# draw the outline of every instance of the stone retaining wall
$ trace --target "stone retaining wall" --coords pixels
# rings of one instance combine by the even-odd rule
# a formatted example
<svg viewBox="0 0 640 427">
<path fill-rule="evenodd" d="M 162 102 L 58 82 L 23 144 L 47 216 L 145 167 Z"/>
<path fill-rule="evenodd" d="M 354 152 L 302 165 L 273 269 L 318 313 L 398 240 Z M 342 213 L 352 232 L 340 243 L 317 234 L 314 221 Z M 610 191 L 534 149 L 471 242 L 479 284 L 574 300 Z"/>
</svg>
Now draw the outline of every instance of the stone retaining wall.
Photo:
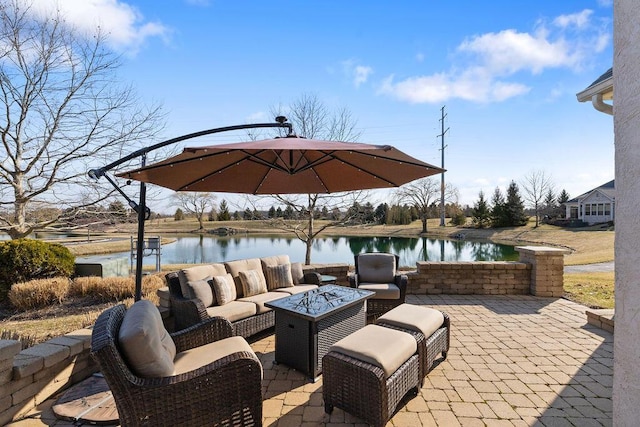
<svg viewBox="0 0 640 427">
<path fill-rule="evenodd" d="M 90 359 L 91 329 L 81 329 L 66 335 L 54 338 L 46 342 L 21 351 L 21 345 L 19 341 L 13 340 L 0 340 L 0 425 L 4 425 L 19 418 L 60 391 L 88 377 L 98 370 L 97 365 Z"/>
</svg>

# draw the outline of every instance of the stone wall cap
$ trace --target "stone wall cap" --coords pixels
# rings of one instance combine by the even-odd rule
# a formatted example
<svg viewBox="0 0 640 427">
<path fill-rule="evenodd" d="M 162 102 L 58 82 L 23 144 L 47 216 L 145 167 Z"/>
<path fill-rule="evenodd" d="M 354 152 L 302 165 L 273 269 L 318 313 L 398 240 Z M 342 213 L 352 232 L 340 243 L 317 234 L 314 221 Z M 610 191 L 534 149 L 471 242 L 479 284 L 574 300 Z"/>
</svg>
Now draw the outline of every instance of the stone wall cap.
<svg viewBox="0 0 640 427">
<path fill-rule="evenodd" d="M 549 254 L 566 255 L 571 253 L 571 251 L 567 249 L 558 248 L 543 246 L 515 246 L 515 250 L 519 252 L 539 254 Z"/>
</svg>

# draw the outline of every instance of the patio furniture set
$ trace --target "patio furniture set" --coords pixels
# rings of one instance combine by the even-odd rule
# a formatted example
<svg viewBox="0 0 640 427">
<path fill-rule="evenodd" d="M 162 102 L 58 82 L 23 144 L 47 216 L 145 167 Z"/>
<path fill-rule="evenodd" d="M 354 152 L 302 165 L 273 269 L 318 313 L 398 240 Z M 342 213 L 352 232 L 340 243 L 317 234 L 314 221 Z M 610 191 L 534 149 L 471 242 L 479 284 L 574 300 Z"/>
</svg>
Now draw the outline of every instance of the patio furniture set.
<svg viewBox="0 0 640 427">
<path fill-rule="evenodd" d="M 96 320 L 92 340 L 92 355 L 97 360 L 114 396 L 122 425 L 262 425 L 261 365 L 245 338 L 275 326 L 275 363 L 282 363 L 305 374 L 314 382 L 322 373 L 325 413 L 338 407 L 376 426 L 385 425 L 409 391 L 418 391 L 429 371 L 440 356 L 446 357 L 449 347 L 450 320 L 445 312 L 404 303 L 407 279 L 396 271 L 397 255 L 373 253 L 356 255 L 356 271 L 350 277 L 350 287 L 322 284 L 328 278 L 315 273 L 302 274 L 301 265 L 292 264 L 286 255 L 194 267 L 167 274 L 178 332 L 168 333 L 155 306 L 147 301 L 139 301 L 127 310 L 122 304 L 107 310 Z"/>
</svg>

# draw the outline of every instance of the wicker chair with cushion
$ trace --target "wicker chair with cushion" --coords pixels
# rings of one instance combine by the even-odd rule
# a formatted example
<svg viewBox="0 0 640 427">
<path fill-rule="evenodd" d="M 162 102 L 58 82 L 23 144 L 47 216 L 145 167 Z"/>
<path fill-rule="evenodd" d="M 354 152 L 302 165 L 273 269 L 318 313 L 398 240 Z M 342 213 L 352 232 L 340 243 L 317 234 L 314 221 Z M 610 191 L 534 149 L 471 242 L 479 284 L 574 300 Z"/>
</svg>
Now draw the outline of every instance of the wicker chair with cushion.
<svg viewBox="0 0 640 427">
<path fill-rule="evenodd" d="M 230 322 L 221 318 L 213 318 L 174 334 L 169 334 L 164 327 L 158 310 L 150 301 L 137 301 L 128 311 L 124 305 L 118 305 L 103 312 L 96 321 L 92 332 L 91 355 L 97 362 L 114 397 L 122 426 L 149 426 L 262 425 L 261 364 L 243 337 L 233 337 Z"/>
<path fill-rule="evenodd" d="M 375 296 L 367 300 L 367 317 L 374 319 L 405 302 L 407 284 L 408 280 L 407 276 L 398 272 L 397 269 L 399 257 L 397 255 L 389 253 L 362 253 L 355 256 L 355 272 L 349 276 L 350 286 L 376 292 Z"/>
</svg>

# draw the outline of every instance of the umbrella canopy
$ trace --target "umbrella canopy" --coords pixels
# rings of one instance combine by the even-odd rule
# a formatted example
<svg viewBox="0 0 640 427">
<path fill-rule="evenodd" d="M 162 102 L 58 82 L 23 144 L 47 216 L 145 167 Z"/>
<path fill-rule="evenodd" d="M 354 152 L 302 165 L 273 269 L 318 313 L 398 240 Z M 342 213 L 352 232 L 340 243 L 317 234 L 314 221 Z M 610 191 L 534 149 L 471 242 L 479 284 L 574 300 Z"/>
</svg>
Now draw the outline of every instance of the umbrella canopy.
<svg viewBox="0 0 640 427">
<path fill-rule="evenodd" d="M 398 187 L 408 182 L 445 171 L 440 168 L 414 158 L 390 146 L 304 139 L 296 136 L 193 148 L 187 148 L 180 154 L 157 163 L 130 171 L 116 174 L 121 177 L 158 185 L 178 191 L 221 192 L 252 194 L 295 194 L 328 193 L 367 189 Z"/>
</svg>

